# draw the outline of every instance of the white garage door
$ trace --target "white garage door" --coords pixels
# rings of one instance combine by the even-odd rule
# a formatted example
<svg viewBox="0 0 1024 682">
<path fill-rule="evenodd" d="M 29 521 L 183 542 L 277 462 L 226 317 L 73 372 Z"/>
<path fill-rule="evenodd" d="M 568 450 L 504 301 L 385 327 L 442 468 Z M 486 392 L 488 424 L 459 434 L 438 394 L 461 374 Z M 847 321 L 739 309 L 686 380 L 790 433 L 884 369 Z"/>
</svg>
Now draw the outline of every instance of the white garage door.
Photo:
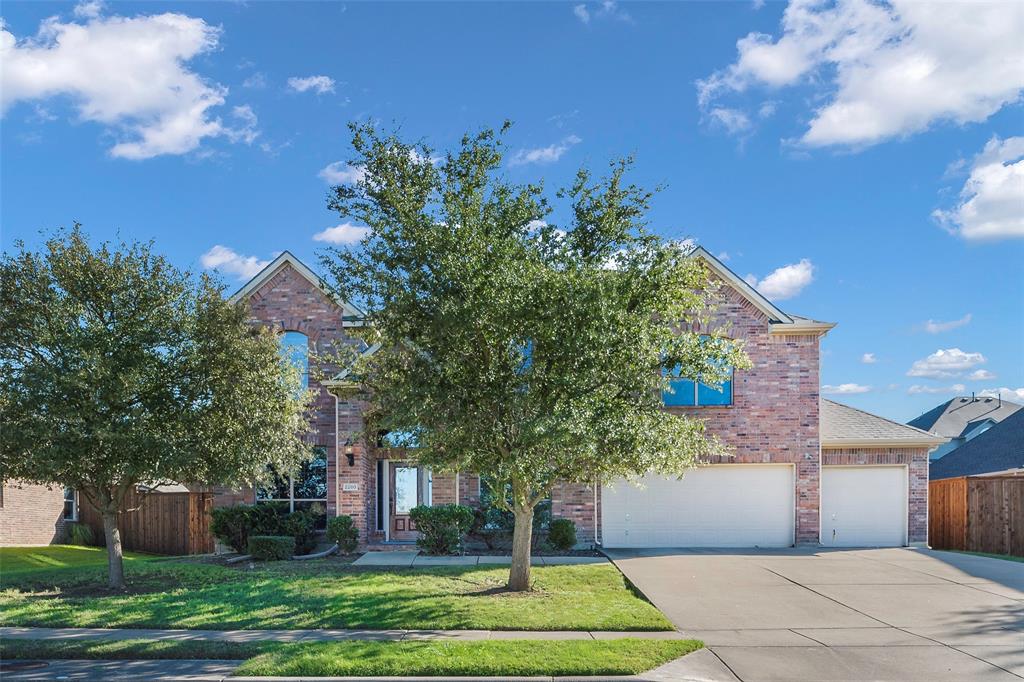
<svg viewBox="0 0 1024 682">
<path fill-rule="evenodd" d="M 794 474 L 792 465 L 737 465 L 708 466 L 688 471 L 682 480 L 652 475 L 643 478 L 641 488 L 621 480 L 602 489 L 602 545 L 611 548 L 666 547 L 781 547 L 792 545 L 794 540 Z"/>
<path fill-rule="evenodd" d="M 822 470 L 821 493 L 821 543 L 826 546 L 903 546 L 906 542 L 907 502 L 907 480 L 906 468 L 901 466 L 878 467 L 864 466 L 824 466 Z"/>
</svg>

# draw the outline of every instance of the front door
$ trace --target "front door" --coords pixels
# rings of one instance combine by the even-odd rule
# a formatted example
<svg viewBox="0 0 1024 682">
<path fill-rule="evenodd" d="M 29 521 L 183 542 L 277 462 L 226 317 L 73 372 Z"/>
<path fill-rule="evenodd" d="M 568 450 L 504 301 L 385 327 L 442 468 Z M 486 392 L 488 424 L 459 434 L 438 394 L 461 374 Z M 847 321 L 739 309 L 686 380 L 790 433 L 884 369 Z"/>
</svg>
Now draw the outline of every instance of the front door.
<svg viewBox="0 0 1024 682">
<path fill-rule="evenodd" d="M 404 462 L 391 462 L 389 467 L 390 471 L 390 539 L 399 541 L 406 540 L 415 540 L 418 535 L 409 514 L 412 508 L 422 503 L 421 468 Z"/>
</svg>

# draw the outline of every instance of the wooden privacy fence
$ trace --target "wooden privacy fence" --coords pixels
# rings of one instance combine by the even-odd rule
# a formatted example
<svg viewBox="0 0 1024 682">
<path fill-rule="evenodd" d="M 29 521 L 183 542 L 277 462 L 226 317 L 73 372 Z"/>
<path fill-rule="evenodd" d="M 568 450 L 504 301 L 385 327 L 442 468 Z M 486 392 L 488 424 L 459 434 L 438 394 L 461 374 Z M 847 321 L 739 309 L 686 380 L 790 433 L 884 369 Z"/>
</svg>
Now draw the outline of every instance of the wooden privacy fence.
<svg viewBox="0 0 1024 682">
<path fill-rule="evenodd" d="M 929 544 L 936 549 L 947 549 L 1024 556 L 1024 476 L 977 476 L 937 480 L 929 482 Z"/>
<path fill-rule="evenodd" d="M 151 493 L 143 494 L 135 492 L 129 494 L 126 505 L 136 511 L 119 514 L 119 528 L 124 549 L 160 554 L 177 555 L 212 553 L 214 549 L 214 539 L 210 529 L 210 511 L 213 505 L 213 494 L 197 492 Z M 91 526 L 98 539 L 103 537 L 103 523 L 99 512 L 83 500 L 80 511 L 80 520 Z"/>
</svg>

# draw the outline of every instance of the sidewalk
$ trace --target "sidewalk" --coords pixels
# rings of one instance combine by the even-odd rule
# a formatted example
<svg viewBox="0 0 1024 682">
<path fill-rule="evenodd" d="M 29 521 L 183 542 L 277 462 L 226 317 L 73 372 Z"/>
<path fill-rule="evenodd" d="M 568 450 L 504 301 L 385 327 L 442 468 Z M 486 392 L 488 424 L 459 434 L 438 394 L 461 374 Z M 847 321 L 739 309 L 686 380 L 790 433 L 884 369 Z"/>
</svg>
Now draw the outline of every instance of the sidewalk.
<svg viewBox="0 0 1024 682">
<path fill-rule="evenodd" d="M 495 640 L 553 640 L 638 638 L 647 639 L 685 639 L 684 634 L 677 631 L 525 631 L 471 630 L 368 630 L 346 629 L 302 630 L 223 630 L 142 629 L 55 628 L 0 627 L 0 639 L 47 640 L 51 641 L 93 639 L 110 641 L 132 639 L 143 639 L 157 641 L 192 641 L 245 642 L 264 641 L 287 642 L 319 642 L 352 640 L 395 641 L 457 640 L 472 641 Z"/>
</svg>

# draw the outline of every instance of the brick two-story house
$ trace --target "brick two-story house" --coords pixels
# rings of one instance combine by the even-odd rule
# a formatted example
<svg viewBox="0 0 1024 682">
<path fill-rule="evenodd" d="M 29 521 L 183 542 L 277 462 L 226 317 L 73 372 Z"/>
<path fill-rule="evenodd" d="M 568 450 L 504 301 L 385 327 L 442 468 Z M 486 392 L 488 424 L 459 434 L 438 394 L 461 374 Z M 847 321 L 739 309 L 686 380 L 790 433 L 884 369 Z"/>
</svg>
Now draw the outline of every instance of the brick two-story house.
<svg viewBox="0 0 1024 682">
<path fill-rule="evenodd" d="M 575 520 L 581 541 L 611 547 L 836 545 L 902 545 L 926 543 L 928 451 L 943 441 L 928 433 L 819 398 L 820 339 L 835 325 L 784 313 L 702 248 L 694 252 L 722 284 L 722 301 L 711 327 L 725 326 L 730 336 L 744 340 L 753 368 L 737 372 L 721 393 L 683 380 L 666 397 L 666 409 L 698 416 L 729 446 L 732 452 L 680 478 L 648 475 L 639 486 L 620 481 L 559 485 L 552 493 L 552 515 Z M 476 503 L 480 495 L 480 479 L 472 472 L 443 475 L 418 466 L 405 450 L 387 447 L 366 436 L 363 418 L 368 404 L 336 388 L 341 383 L 308 378 L 316 397 L 312 438 L 319 449 L 318 459 L 294 482 L 285 481 L 270 493 L 220 491 L 218 503 L 285 498 L 298 508 L 321 504 L 327 515 L 352 515 L 367 546 L 414 539 L 407 512 L 415 504 Z M 249 302 L 255 320 L 281 330 L 293 356 L 302 359 L 306 348 L 325 349 L 335 343 L 357 343 L 352 329 L 360 324 L 360 312 L 331 296 L 315 273 L 286 251 L 239 290 L 231 300 Z"/>
<path fill-rule="evenodd" d="M 558 485 L 551 495 L 553 516 L 575 520 L 580 541 L 609 547 L 776 546 L 819 543 L 829 546 L 918 545 L 927 541 L 928 452 L 945 439 L 819 397 L 820 340 L 834 325 L 784 313 L 702 248 L 694 252 L 722 284 L 720 306 L 710 326 L 743 340 L 753 368 L 736 372 L 721 392 L 680 380 L 665 397 L 666 409 L 702 418 L 732 451 L 680 478 L 649 475 L 638 485 L 616 481 Z M 321 509 L 327 517 L 345 513 L 354 519 L 365 546 L 407 542 L 416 538 L 407 513 L 415 504 L 478 503 L 481 481 L 473 472 L 443 474 L 418 466 L 409 452 L 368 437 L 364 416 L 369 405 L 344 389 L 341 368 L 327 368 L 332 380 L 318 381 L 319 372 L 307 373 L 307 381 L 316 396 L 309 435 L 318 456 L 294 476 L 265 491 L 216 489 L 215 505 L 283 499 L 296 509 Z M 234 302 L 248 302 L 255 322 L 280 329 L 288 354 L 299 364 L 339 343 L 361 344 L 355 333 L 362 313 L 331 295 L 316 273 L 285 251 L 231 297 Z M 36 524 L 25 514 L 34 496 L 8 486 L 0 504 L 2 544 L 46 543 L 58 537 L 66 508 L 58 490 L 53 492 L 54 512 Z"/>
</svg>

